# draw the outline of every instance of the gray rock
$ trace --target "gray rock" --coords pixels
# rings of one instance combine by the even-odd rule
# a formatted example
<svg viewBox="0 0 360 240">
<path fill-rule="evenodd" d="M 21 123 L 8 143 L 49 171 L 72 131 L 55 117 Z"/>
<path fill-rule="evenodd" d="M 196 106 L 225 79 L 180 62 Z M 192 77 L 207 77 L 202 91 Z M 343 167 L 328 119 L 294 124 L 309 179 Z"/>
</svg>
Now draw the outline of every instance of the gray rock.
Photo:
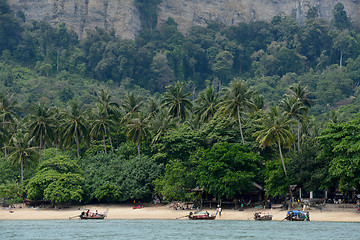
<svg viewBox="0 0 360 240">
<path fill-rule="evenodd" d="M 204 26 L 211 21 L 219 21 L 229 26 L 236 25 L 241 22 L 246 22 L 260 20 L 271 20 L 275 15 L 294 16 L 301 24 L 306 18 L 306 14 L 309 8 L 315 6 L 319 7 L 319 16 L 329 21 L 332 19 L 332 12 L 336 3 L 342 2 L 348 15 L 357 26 L 359 26 L 360 18 L 360 0 L 343 0 L 339 1 L 331 0 L 163 0 L 159 7 L 159 19 L 158 24 L 164 23 L 168 17 L 172 17 L 178 24 L 179 30 L 184 33 L 192 26 Z M 16 11 L 20 10 L 24 12 L 27 19 L 32 19 L 40 21 L 45 21 L 55 25 L 63 21 L 68 26 L 74 29 L 78 33 L 80 37 L 84 37 L 87 29 L 91 29 L 97 26 L 109 30 L 114 29 L 117 35 L 124 39 L 132 39 L 136 37 L 141 30 L 141 24 L 138 10 L 134 5 L 134 0 L 7 0 L 11 7 Z"/>
</svg>

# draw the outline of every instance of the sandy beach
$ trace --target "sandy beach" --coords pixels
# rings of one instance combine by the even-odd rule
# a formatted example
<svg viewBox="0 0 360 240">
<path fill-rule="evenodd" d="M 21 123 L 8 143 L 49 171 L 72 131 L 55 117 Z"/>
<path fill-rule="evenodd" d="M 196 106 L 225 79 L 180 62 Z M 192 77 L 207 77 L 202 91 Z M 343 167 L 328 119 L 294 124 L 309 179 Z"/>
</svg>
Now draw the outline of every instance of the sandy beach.
<svg viewBox="0 0 360 240">
<path fill-rule="evenodd" d="M 40 208 L 18 207 L 10 210 L 2 208 L 0 211 L 0 220 L 56 220 L 69 219 L 69 217 L 77 216 L 81 213 L 82 209 L 90 209 L 93 211 L 98 210 L 99 214 L 105 212 L 108 206 L 108 212 L 107 219 L 159 219 L 174 220 L 178 218 L 186 220 L 185 215 L 189 214 L 189 210 L 175 210 L 163 205 L 145 205 L 144 208 L 138 209 L 133 209 L 131 205 L 126 205 L 121 204 L 117 205 L 96 205 L 76 206 L 62 209 L 44 208 Z M 360 222 L 360 214 L 356 212 L 356 208 L 326 208 L 322 211 L 318 210 L 310 210 L 310 217 L 311 221 L 322 221 L 353 222 Z M 260 211 L 266 211 L 272 214 L 274 221 L 282 221 L 286 215 L 286 211 L 279 209 L 266 209 L 250 208 L 241 211 L 230 209 L 224 209 L 221 217 L 217 216 L 216 220 L 253 220 L 254 213 Z M 215 214 L 216 210 L 214 209 L 204 208 L 203 210 Z"/>
</svg>

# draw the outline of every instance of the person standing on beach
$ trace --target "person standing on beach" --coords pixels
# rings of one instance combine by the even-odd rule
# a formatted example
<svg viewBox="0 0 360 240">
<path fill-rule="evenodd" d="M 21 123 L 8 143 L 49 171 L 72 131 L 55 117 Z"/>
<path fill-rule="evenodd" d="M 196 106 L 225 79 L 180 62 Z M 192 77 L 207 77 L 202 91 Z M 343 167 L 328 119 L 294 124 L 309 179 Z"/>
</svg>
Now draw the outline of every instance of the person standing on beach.
<svg viewBox="0 0 360 240">
<path fill-rule="evenodd" d="M 215 213 L 220 215 L 218 216 L 221 217 L 221 212 L 222 210 L 219 204 L 217 207 L 217 212 Z"/>
</svg>

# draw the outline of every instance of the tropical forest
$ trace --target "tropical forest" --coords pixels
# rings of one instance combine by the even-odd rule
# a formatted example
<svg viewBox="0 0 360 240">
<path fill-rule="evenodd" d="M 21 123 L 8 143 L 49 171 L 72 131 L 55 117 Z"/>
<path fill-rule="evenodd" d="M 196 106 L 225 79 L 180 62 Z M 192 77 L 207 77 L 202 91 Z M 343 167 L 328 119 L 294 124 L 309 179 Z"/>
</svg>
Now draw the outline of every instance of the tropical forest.
<svg viewBox="0 0 360 240">
<path fill-rule="evenodd" d="M 22 11 L 14 12 L 5 0 L 0 1 L 0 198 L 12 203 L 22 202 L 24 197 L 34 200 L 47 200 L 58 203 L 116 203 L 137 201 L 150 202 L 155 194 L 165 201 L 197 201 L 200 195 L 193 189 L 201 189 L 211 198 L 231 200 L 253 190 L 255 185 L 263 187 L 268 197 L 279 198 L 292 194 L 291 186 L 301 187 L 304 192 L 317 191 L 341 192 L 345 194 L 352 189 L 360 190 L 360 29 L 351 21 L 341 3 L 336 4 L 331 22 L 320 19 L 317 7 L 309 8 L 305 22 L 300 23 L 290 16 L 276 16 L 270 21 L 243 22 L 234 27 L 211 21 L 205 26 L 195 26 L 185 33 L 180 32 L 174 19 L 170 18 L 162 24 L 157 23 L 157 5 L 161 1 L 136 1 L 142 19 L 142 32 L 134 39 L 124 39 L 111 31 L 98 28 L 91 29 L 81 38 L 63 22 L 56 25 L 27 19 Z"/>
</svg>

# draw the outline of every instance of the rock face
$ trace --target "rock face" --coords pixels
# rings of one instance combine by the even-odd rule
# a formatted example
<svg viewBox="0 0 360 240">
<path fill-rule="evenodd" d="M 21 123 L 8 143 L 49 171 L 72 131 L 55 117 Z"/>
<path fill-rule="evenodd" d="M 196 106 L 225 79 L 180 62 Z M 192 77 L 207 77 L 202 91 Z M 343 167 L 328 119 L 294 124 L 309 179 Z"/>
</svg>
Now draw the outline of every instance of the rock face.
<svg viewBox="0 0 360 240">
<path fill-rule="evenodd" d="M 19 10 L 23 11 L 27 19 L 31 19 L 39 21 L 44 21 L 56 25 L 61 22 L 65 22 L 67 26 L 74 29 L 78 33 L 80 37 L 84 37 L 86 33 L 86 29 L 91 29 L 97 27 L 103 28 L 107 30 L 115 29 L 117 35 L 125 39 L 134 38 L 141 30 L 141 23 L 139 17 L 139 11 L 134 5 L 134 0 L 8 0 L 8 2 L 15 12 Z"/>
<path fill-rule="evenodd" d="M 276 15 L 293 16 L 301 23 L 305 20 L 308 9 L 314 6 L 318 7 L 320 17 L 328 20 L 332 20 L 332 11 L 336 3 L 342 2 L 348 15 L 358 27 L 360 24 L 360 0 L 343 0 L 339 1 L 331 0 L 163 0 L 159 7 L 159 24 L 163 23 L 168 17 L 172 17 L 178 24 L 179 30 L 185 32 L 192 26 L 200 25 L 204 26 L 211 21 L 219 21 L 227 25 L 235 25 L 243 21 L 270 20 Z M 134 5 L 134 0 L 7 0 L 11 7 L 16 11 L 20 10 L 24 12 L 27 19 L 42 20 L 54 24 L 64 21 L 70 27 L 76 30 L 80 37 L 85 37 L 85 30 L 93 28 L 97 26 L 109 30 L 113 28 L 120 37 L 127 39 L 136 37 L 141 30 L 141 24 L 138 10 Z"/>
<path fill-rule="evenodd" d="M 339 2 L 343 3 L 348 16 L 358 25 L 360 20 L 360 0 L 343 0 L 339 1 L 329 0 L 163 0 L 160 6 L 159 17 L 160 23 L 164 21 L 169 17 L 173 17 L 178 24 L 181 31 L 185 31 L 195 25 L 200 25 L 204 26 L 210 21 L 218 21 L 228 25 L 236 25 L 241 22 L 257 21 L 262 20 L 271 20 L 275 15 L 290 16 L 294 16 L 300 23 L 305 21 L 308 9 L 315 6 L 319 9 L 319 16 L 330 21 L 333 16 L 332 12 L 335 5 Z"/>
</svg>

